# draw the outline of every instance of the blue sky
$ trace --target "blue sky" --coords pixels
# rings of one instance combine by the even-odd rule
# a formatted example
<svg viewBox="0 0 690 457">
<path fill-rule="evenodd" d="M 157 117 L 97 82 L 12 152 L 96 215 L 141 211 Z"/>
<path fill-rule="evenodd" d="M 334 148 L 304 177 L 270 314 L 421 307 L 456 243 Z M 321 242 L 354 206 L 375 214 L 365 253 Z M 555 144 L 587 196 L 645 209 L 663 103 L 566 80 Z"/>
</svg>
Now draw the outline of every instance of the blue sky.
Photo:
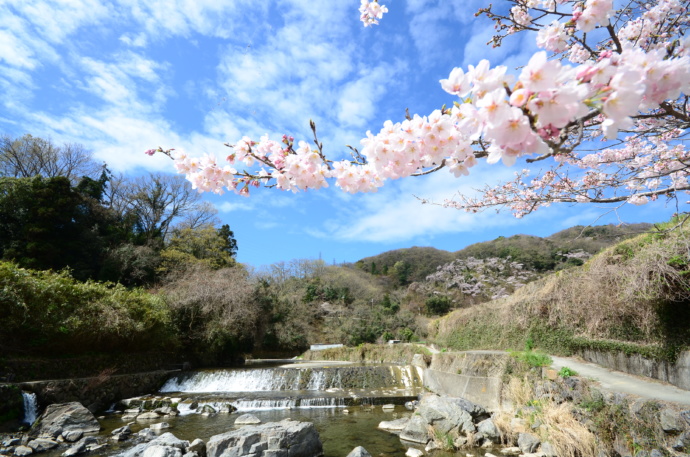
<svg viewBox="0 0 690 457">
<path fill-rule="evenodd" d="M 494 32 L 490 21 L 473 15 L 486 2 L 474 0 L 383 0 L 390 10 L 379 26 L 363 28 L 358 16 L 358 0 L 0 0 L 0 133 L 18 136 L 28 133 L 61 142 L 81 142 L 114 171 L 133 175 L 149 171 L 173 172 L 172 162 L 164 157 L 147 157 L 142 151 L 153 147 L 180 148 L 192 154 L 224 153 L 224 142 L 234 143 L 244 135 L 257 139 L 266 132 L 277 140 L 283 133 L 310 140 L 309 119 L 314 119 L 327 153 L 337 158 L 346 153 L 346 143 L 357 147 L 368 129 L 376 133 L 386 119 L 401 120 L 406 110 L 423 115 L 454 100 L 438 84 L 454 67 L 477 63 L 482 58 L 514 68 L 524 64 L 536 49 L 533 37 L 525 34 L 505 41 L 499 50 L 484 46 Z M 436 201 L 509 178 L 525 164 L 519 163 L 512 169 L 499 164 L 477 166 L 469 177 L 456 179 L 446 172 L 386 184 L 377 194 L 347 195 L 334 188 L 298 194 L 263 189 L 247 199 L 231 194 L 203 197 L 216 205 L 220 218 L 234 230 L 239 246 L 238 260 L 256 267 L 284 260 L 321 257 L 329 263 L 351 261 L 400 247 L 432 246 L 453 251 L 475 242 L 521 233 L 544 236 L 576 224 L 665 221 L 675 210 L 662 202 L 642 207 L 626 208 L 597 220 L 608 209 L 592 206 L 553 206 L 520 220 L 491 211 L 476 215 L 420 203 L 416 196 Z"/>
</svg>

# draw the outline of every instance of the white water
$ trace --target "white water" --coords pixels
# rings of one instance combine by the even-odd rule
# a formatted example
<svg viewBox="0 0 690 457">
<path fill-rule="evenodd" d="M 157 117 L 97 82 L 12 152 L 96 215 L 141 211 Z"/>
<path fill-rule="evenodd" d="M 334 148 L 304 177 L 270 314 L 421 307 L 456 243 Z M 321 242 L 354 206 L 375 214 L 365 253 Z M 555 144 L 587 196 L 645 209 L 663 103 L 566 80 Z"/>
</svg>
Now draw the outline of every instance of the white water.
<svg viewBox="0 0 690 457">
<path fill-rule="evenodd" d="M 24 416 L 22 422 L 26 424 L 31 425 L 35 422 L 37 418 L 37 414 L 38 406 L 37 401 L 36 394 L 31 392 L 22 391 Z"/>
<path fill-rule="evenodd" d="M 306 370 L 289 368 L 224 370 L 204 371 L 176 376 L 168 380 L 159 391 L 163 393 L 170 392 L 203 393 L 218 392 L 255 392 L 308 390 L 309 391 L 324 391 L 329 389 L 354 388 L 382 388 L 382 385 L 369 385 L 369 379 L 373 379 L 377 382 L 388 382 L 387 387 L 410 388 L 422 387 L 421 377 L 418 368 L 409 366 L 381 366 L 377 367 L 363 367 L 362 377 L 356 374 L 357 367 L 310 369 Z M 345 386 L 343 381 L 344 369 L 349 373 L 349 385 Z M 378 371 L 378 375 L 371 378 L 366 373 L 372 374 L 372 370 Z"/>
</svg>

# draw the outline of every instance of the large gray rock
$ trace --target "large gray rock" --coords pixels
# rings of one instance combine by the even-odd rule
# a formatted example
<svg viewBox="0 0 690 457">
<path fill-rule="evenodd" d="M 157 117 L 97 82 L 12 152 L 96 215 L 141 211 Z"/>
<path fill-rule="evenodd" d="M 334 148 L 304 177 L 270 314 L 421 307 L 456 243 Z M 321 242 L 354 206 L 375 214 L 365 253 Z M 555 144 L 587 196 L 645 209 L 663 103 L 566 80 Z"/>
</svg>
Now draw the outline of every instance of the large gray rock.
<svg viewBox="0 0 690 457">
<path fill-rule="evenodd" d="M 262 457 L 313 457 L 323 455 L 323 449 L 318 433 L 313 424 L 286 419 L 280 422 L 263 424 L 254 426 L 247 426 L 240 429 L 211 437 L 206 445 L 207 457 L 239 457 L 243 456 Z"/>
<path fill-rule="evenodd" d="M 363 447 L 359 446 L 355 448 L 346 456 L 349 457 L 372 457 L 370 453 Z"/>
<path fill-rule="evenodd" d="M 420 415 L 415 415 L 414 414 L 400 434 L 400 438 L 403 440 L 409 441 L 417 443 L 425 444 L 429 441 L 428 424 L 425 418 Z"/>
<path fill-rule="evenodd" d="M 406 426 L 410 419 L 406 417 L 388 421 L 383 421 L 379 423 L 378 428 L 385 430 L 394 431 L 403 430 Z"/>
<path fill-rule="evenodd" d="M 70 402 L 72 403 L 56 404 L 49 405 L 31 429 L 30 436 L 35 437 L 40 437 L 55 438 L 67 432 L 81 432 L 86 433 L 97 432 L 101 429 L 99 422 L 91 412 L 78 402 Z"/>
<path fill-rule="evenodd" d="M 188 453 L 197 453 L 195 454 L 201 457 L 206 457 L 206 445 L 203 440 L 196 438 L 190 445 L 187 449 Z"/>
<path fill-rule="evenodd" d="M 34 453 L 33 449 L 27 446 L 21 445 L 17 446 L 14 450 L 14 455 L 20 457 L 22 457 L 30 455 Z"/>
<path fill-rule="evenodd" d="M 236 425 L 253 425 L 260 424 L 261 420 L 257 417 L 255 415 L 249 414 L 243 414 L 236 418 L 235 422 L 233 423 Z"/>
<path fill-rule="evenodd" d="M 527 433 L 520 433 L 518 437 L 518 446 L 523 453 L 535 453 L 540 444 L 540 441 L 538 437 L 534 435 Z"/>
<path fill-rule="evenodd" d="M 477 424 L 477 429 L 478 433 L 482 434 L 485 439 L 495 444 L 500 443 L 501 439 L 500 433 L 498 429 L 491 419 L 486 419 Z"/>
<path fill-rule="evenodd" d="M 682 432 L 682 427 L 680 421 L 680 414 L 676 411 L 669 408 L 665 408 L 660 412 L 659 417 L 661 427 L 664 432 L 671 434 L 677 434 Z"/>
<path fill-rule="evenodd" d="M 142 443 L 135 446 L 122 453 L 118 454 L 121 457 L 182 457 L 190 445 L 189 441 L 180 440 L 171 433 L 167 432 L 147 443 Z"/>
<path fill-rule="evenodd" d="M 58 446 L 58 443 L 54 440 L 42 438 L 38 438 L 28 442 L 27 445 L 32 448 L 36 452 L 43 452 L 54 448 Z"/>
<path fill-rule="evenodd" d="M 467 408 L 474 410 L 480 407 L 457 397 L 443 397 L 433 394 L 429 395 L 425 395 L 421 400 L 417 409 L 417 413 L 423 417 L 430 426 L 442 433 L 448 433 L 457 428 L 464 433 L 475 432 L 475 427 L 473 421 L 473 415 L 469 412 Z"/>
<path fill-rule="evenodd" d="M 167 446 L 155 445 L 147 446 L 143 453 L 142 452 L 141 457 L 183 457 L 183 452 L 179 449 L 175 447 Z"/>
</svg>

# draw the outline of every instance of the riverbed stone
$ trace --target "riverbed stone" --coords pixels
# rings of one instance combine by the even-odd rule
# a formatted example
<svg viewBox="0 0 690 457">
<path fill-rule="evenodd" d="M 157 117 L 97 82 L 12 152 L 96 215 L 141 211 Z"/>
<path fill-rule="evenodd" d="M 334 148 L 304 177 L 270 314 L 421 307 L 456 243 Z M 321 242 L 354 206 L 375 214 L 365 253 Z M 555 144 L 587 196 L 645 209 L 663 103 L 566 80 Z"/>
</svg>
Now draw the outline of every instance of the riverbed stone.
<svg viewBox="0 0 690 457">
<path fill-rule="evenodd" d="M 31 430 L 29 436 L 36 437 L 56 438 L 62 434 L 72 431 L 80 431 L 84 433 L 98 432 L 100 429 L 100 425 L 97 419 L 91 412 L 78 402 L 69 402 L 71 403 L 55 404 L 49 405 Z"/>
<path fill-rule="evenodd" d="M 165 429 L 170 428 L 170 424 L 166 422 L 159 422 L 161 423 L 151 424 L 149 427 L 150 430 L 155 431 L 161 430 Z"/>
<path fill-rule="evenodd" d="M 204 441 L 198 438 L 193 441 L 187 449 L 188 452 L 194 452 L 200 457 L 206 457 L 206 445 Z"/>
<path fill-rule="evenodd" d="M 181 450 L 175 447 L 158 445 L 153 445 L 147 447 L 141 455 L 143 457 L 182 457 L 183 453 Z"/>
<path fill-rule="evenodd" d="M 425 444 L 429 441 L 428 424 L 425 418 L 420 415 L 415 415 L 414 414 L 400 434 L 400 439 L 418 443 Z"/>
<path fill-rule="evenodd" d="M 323 454 L 322 444 L 317 431 L 312 423 L 293 421 L 286 418 L 284 421 L 243 427 L 239 429 L 211 437 L 206 444 L 207 457 L 234 456 L 252 455 L 256 457 L 315 457 Z"/>
<path fill-rule="evenodd" d="M 136 416 L 136 421 L 143 420 L 155 420 L 160 418 L 159 414 L 153 411 L 148 411 L 150 412 L 145 412 Z"/>
<path fill-rule="evenodd" d="M 67 431 L 62 433 L 62 435 L 61 435 L 65 442 L 69 442 L 70 443 L 79 441 L 84 435 L 84 432 L 80 430 L 74 430 L 70 431 Z"/>
<path fill-rule="evenodd" d="M 255 415 L 249 414 L 244 414 L 238 417 L 237 417 L 235 421 L 235 425 L 251 425 L 260 424 L 261 420 L 257 417 Z"/>
<path fill-rule="evenodd" d="M 372 457 L 370 453 L 363 447 L 361 446 L 357 446 L 346 456 L 349 457 Z"/>
<path fill-rule="evenodd" d="M 408 418 L 400 418 L 390 421 L 383 421 L 379 423 L 378 428 L 385 430 L 397 431 L 398 430 L 403 430 L 406 426 L 410 419 Z"/>
<path fill-rule="evenodd" d="M 209 405 L 203 405 L 198 412 L 202 415 L 205 416 L 215 415 L 217 412 L 215 408 L 213 406 Z"/>
<path fill-rule="evenodd" d="M 486 419 L 477 424 L 477 431 L 483 436 L 485 440 L 495 444 L 500 442 L 501 438 L 500 433 L 498 429 L 491 419 Z"/>
<path fill-rule="evenodd" d="M 433 394 L 423 396 L 418 406 L 417 413 L 423 417 L 429 425 L 433 425 L 434 429 L 442 433 L 449 433 L 456 428 L 465 433 L 476 431 L 473 421 L 473 417 L 466 408 L 474 409 L 469 403 L 462 399 L 455 397 L 443 397 Z"/>
<path fill-rule="evenodd" d="M 30 455 L 34 453 L 34 451 L 31 447 L 23 445 L 19 445 L 21 446 L 17 446 L 14 450 L 14 455 L 18 457 L 21 457 Z"/>
<path fill-rule="evenodd" d="M 424 455 L 424 452 L 418 449 L 414 448 L 408 448 L 408 449 L 405 454 L 408 457 L 420 457 Z"/>
<path fill-rule="evenodd" d="M 523 453 L 534 453 L 540 445 L 540 441 L 538 437 L 532 434 L 528 433 L 520 433 L 518 437 L 518 446 Z"/>
<path fill-rule="evenodd" d="M 27 445 L 32 448 L 36 452 L 43 452 L 54 448 L 58 446 L 58 442 L 50 439 L 41 438 L 37 438 L 28 442 Z"/>
</svg>

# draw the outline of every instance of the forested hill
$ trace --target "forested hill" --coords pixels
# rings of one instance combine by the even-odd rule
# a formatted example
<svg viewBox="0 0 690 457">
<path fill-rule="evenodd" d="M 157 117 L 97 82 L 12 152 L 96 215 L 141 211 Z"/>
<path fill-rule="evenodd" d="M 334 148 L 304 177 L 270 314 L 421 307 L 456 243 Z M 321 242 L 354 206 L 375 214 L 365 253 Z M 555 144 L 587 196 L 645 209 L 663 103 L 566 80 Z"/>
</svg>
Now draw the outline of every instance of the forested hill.
<svg viewBox="0 0 690 457">
<path fill-rule="evenodd" d="M 566 229 L 544 238 L 528 235 L 516 235 L 509 237 L 499 237 L 494 240 L 473 244 L 455 252 L 451 252 L 430 247 L 415 247 L 393 250 L 359 260 L 354 264 L 359 268 L 375 275 L 397 273 L 406 276 L 407 282 L 422 281 L 439 267 L 456 259 L 465 259 L 471 257 L 482 259 L 497 257 L 506 258 L 510 256 L 513 260 L 523 264 L 529 269 L 541 272 L 557 270 L 568 266 L 581 264 L 584 259 L 606 247 L 650 229 L 653 225 L 645 222 L 620 226 L 608 225 L 587 227 L 577 226 Z"/>
</svg>

